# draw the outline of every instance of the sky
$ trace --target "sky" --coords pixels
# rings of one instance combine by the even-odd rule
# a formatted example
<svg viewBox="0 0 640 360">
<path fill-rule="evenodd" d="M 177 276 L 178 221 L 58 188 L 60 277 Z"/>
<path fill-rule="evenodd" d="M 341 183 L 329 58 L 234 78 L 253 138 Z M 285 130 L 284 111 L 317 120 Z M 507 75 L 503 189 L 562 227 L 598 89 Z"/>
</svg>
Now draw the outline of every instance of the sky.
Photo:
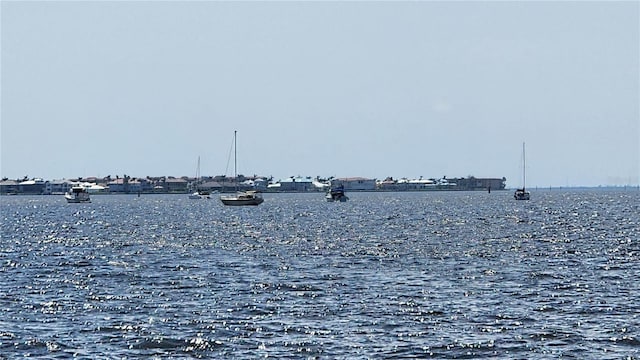
<svg viewBox="0 0 640 360">
<path fill-rule="evenodd" d="M 522 144 L 526 142 L 526 181 L 527 187 L 624 185 L 640 183 L 640 1 L 543 2 L 343 1 L 226 2 L 212 1 L 67 1 L 24 2 L 0 1 L 1 32 L 0 75 L 0 176 L 14 179 L 23 177 L 53 179 L 98 176 L 195 176 L 199 156 L 201 175 L 234 174 L 230 156 L 233 134 L 237 129 L 238 174 L 273 176 L 276 180 L 292 176 L 399 178 L 506 177 L 509 188 L 522 185 Z"/>
</svg>

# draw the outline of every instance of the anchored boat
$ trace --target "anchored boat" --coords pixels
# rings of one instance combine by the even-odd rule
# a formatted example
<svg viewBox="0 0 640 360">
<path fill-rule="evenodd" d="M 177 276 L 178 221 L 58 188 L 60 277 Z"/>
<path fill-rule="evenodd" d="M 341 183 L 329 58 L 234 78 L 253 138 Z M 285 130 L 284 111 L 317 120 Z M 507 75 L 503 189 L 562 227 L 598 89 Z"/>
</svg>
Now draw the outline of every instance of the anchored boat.
<svg viewBox="0 0 640 360">
<path fill-rule="evenodd" d="M 345 202 L 349 199 L 348 198 L 345 194 L 343 185 L 338 185 L 340 186 L 332 187 L 330 188 L 325 197 L 328 202 L 333 202 L 337 201 L 341 202 Z"/>
<path fill-rule="evenodd" d="M 68 203 L 89 203 L 91 202 L 89 193 L 85 187 L 79 186 L 72 187 L 70 192 L 66 192 L 64 196 Z"/>
<path fill-rule="evenodd" d="M 264 200 L 261 195 L 261 194 L 256 191 L 238 191 L 237 188 L 238 187 L 237 180 L 238 177 L 237 172 L 237 144 L 236 139 L 237 135 L 237 131 L 234 131 L 234 138 L 233 142 L 234 148 L 234 179 L 236 186 L 236 193 L 232 195 L 224 195 L 220 196 L 220 199 L 224 205 L 233 206 L 242 206 L 253 205 L 253 206 L 261 204 Z"/>
<path fill-rule="evenodd" d="M 514 193 L 514 199 L 517 200 L 530 200 L 530 192 L 526 190 L 526 185 L 525 187 L 526 179 L 526 168 L 525 147 L 525 143 L 523 142 L 522 152 L 523 170 L 523 185 L 521 189 L 517 189 Z"/>
</svg>

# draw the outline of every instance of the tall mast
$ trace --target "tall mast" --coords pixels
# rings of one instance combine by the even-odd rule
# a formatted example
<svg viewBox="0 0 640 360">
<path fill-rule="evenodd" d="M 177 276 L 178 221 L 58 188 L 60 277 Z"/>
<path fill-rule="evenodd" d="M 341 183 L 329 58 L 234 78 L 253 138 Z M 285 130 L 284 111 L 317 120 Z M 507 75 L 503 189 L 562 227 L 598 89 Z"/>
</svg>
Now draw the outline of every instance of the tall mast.
<svg viewBox="0 0 640 360">
<path fill-rule="evenodd" d="M 198 156 L 197 164 L 196 179 L 199 180 L 200 176 L 200 156 Z"/>
<path fill-rule="evenodd" d="M 523 190 L 525 190 L 526 186 L 526 163 L 525 148 L 525 144 L 523 141 L 523 148 L 522 152 L 523 160 Z"/>
<path fill-rule="evenodd" d="M 238 188 L 238 182 L 237 175 L 238 177 L 237 170 L 237 130 L 234 130 L 234 175 L 236 187 L 236 192 Z"/>
</svg>

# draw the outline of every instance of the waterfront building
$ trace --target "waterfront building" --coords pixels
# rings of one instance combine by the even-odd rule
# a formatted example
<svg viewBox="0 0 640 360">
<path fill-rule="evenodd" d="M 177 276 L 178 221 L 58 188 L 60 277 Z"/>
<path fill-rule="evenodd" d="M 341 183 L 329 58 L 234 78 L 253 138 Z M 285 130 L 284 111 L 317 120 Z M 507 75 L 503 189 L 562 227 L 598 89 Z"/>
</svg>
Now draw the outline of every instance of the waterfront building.
<svg viewBox="0 0 640 360">
<path fill-rule="evenodd" d="M 48 182 L 42 179 L 36 178 L 38 179 L 27 180 L 23 181 L 18 184 L 18 189 L 19 193 L 32 195 L 36 195 L 47 194 L 47 190 Z"/>
<path fill-rule="evenodd" d="M 267 189 L 268 183 L 267 179 L 258 177 L 253 177 L 251 178 L 246 178 L 243 182 L 239 183 L 240 187 L 244 188 L 248 190 L 252 190 L 263 191 Z"/>
<path fill-rule="evenodd" d="M 371 179 L 360 177 L 349 177 L 345 178 L 339 178 L 331 180 L 331 187 L 339 186 L 343 186 L 345 192 L 350 191 L 372 191 L 376 190 L 376 179 Z"/>
<path fill-rule="evenodd" d="M 140 180 L 136 179 L 133 179 L 129 181 L 129 192 L 132 193 L 141 193 L 142 191 L 142 184 Z"/>
<path fill-rule="evenodd" d="M 457 178 L 449 179 L 449 182 L 455 183 L 458 190 L 503 190 L 506 188 L 506 178 L 477 178 L 473 176 L 470 176 L 466 178 Z"/>
<path fill-rule="evenodd" d="M 269 179 L 255 175 L 249 178 L 239 174 L 237 178 L 220 175 L 220 176 L 200 178 L 198 188 L 202 190 L 225 192 L 253 190 L 275 192 L 302 192 L 325 191 L 331 186 L 338 186 L 342 185 L 345 191 L 412 191 L 435 190 L 504 190 L 506 186 L 506 178 L 478 178 L 471 176 L 464 178 L 451 178 L 443 177 L 439 179 L 421 177 L 417 179 L 402 178 L 397 180 L 391 177 L 378 181 L 374 179 L 359 177 L 335 178 L 323 179 L 299 176 L 293 176 L 274 183 Z M 187 177 L 178 178 L 169 176 L 138 178 L 125 177 L 85 178 L 46 181 L 42 179 L 30 179 L 26 178 L 13 180 L 5 178 L 0 181 L 0 194 L 63 194 L 69 191 L 74 184 L 86 187 L 89 192 L 138 193 L 188 193 L 190 188 L 196 185 L 196 179 Z"/>
<path fill-rule="evenodd" d="M 197 185 L 197 189 L 201 191 L 216 192 L 222 192 L 224 187 L 224 183 L 217 181 L 203 181 Z M 195 185 L 192 190 L 195 191 Z"/>
<path fill-rule="evenodd" d="M 124 178 L 118 178 L 108 182 L 108 184 L 109 192 L 114 193 L 124 193 L 128 192 L 128 182 L 127 180 L 126 182 Z"/>
<path fill-rule="evenodd" d="M 188 192 L 188 184 L 187 180 L 180 178 L 169 177 L 164 180 L 164 182 L 163 186 L 166 191 L 171 192 L 180 193 L 184 193 Z"/>
<path fill-rule="evenodd" d="M 384 180 L 376 182 L 377 189 L 385 191 L 420 191 L 434 189 L 437 183 L 435 179 L 424 179 L 421 177 L 418 179 L 412 179 L 404 178 L 397 180 L 389 177 Z"/>
<path fill-rule="evenodd" d="M 60 195 L 69 192 L 74 184 L 74 182 L 70 180 L 64 179 L 60 179 L 62 180 L 53 180 L 48 183 L 47 188 L 47 193 L 49 194 Z"/>
<path fill-rule="evenodd" d="M 113 180 L 108 183 L 109 192 L 114 193 L 139 193 L 143 191 L 142 183 L 139 179 L 135 178 L 131 178 L 127 176 Z"/>
<path fill-rule="evenodd" d="M 147 178 L 138 178 L 137 180 L 140 182 L 141 192 L 146 193 L 153 192 L 154 188 L 155 182 L 154 182 Z"/>
<path fill-rule="evenodd" d="M 261 178 L 263 177 L 253 180 L 253 185 L 254 189 L 259 191 L 263 191 L 267 190 L 268 182 L 269 181 L 265 178 Z"/>
<path fill-rule="evenodd" d="M 316 190 L 313 184 L 313 180 L 309 177 L 294 176 L 278 181 L 279 185 L 277 188 L 278 191 L 291 191 L 300 192 L 307 191 Z"/>
<path fill-rule="evenodd" d="M 9 194 L 18 194 L 19 192 L 19 188 L 18 184 L 19 182 L 15 180 L 3 179 L 5 180 L 0 181 L 0 194 L 6 195 Z"/>
<path fill-rule="evenodd" d="M 88 192 L 92 194 L 99 193 L 105 193 L 109 191 L 108 187 L 106 187 L 102 185 L 90 182 L 86 182 L 79 184 L 79 185 L 84 187 L 87 191 Z"/>
</svg>

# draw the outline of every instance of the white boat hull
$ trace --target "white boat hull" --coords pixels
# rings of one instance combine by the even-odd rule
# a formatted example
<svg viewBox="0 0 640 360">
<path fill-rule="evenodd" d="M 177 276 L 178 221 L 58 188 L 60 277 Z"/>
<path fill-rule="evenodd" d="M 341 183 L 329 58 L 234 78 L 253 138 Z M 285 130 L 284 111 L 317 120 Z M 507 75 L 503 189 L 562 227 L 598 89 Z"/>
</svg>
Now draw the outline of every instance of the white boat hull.
<svg viewBox="0 0 640 360">
<path fill-rule="evenodd" d="M 261 198 L 257 198 L 259 199 L 221 199 L 224 205 L 233 206 L 246 206 L 257 205 L 261 204 L 264 200 Z"/>
<path fill-rule="evenodd" d="M 90 198 L 87 193 L 86 196 L 76 196 L 69 194 L 65 194 L 65 196 L 64 196 L 68 204 L 69 203 L 89 203 L 91 202 Z"/>
<path fill-rule="evenodd" d="M 252 191 L 250 192 L 240 192 L 234 195 L 222 196 L 221 195 L 220 199 L 224 205 L 231 206 L 253 206 L 261 204 L 264 200 L 260 195 Z"/>
<path fill-rule="evenodd" d="M 258 192 L 254 190 L 248 191 L 237 191 L 235 195 L 224 195 L 219 198 L 225 206 L 255 206 L 260 204 L 265 201 Z M 236 151 L 237 143 L 236 141 L 237 131 L 234 131 L 234 139 L 233 143 L 234 155 L 234 181 L 236 184 L 236 191 L 237 189 L 237 182 L 238 178 L 237 169 L 237 156 L 235 155 Z"/>
<path fill-rule="evenodd" d="M 210 199 L 210 195 L 209 194 L 205 194 L 197 192 L 196 192 L 189 195 L 189 199 Z"/>
</svg>

